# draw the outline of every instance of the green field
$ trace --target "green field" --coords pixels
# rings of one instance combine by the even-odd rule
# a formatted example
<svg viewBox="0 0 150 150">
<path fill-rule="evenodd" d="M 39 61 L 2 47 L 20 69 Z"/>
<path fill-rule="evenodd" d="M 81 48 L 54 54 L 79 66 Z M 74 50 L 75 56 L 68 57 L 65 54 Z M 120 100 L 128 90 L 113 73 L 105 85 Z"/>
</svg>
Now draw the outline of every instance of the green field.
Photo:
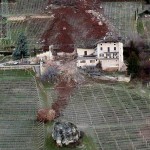
<svg viewBox="0 0 150 150">
<path fill-rule="evenodd" d="M 148 18 L 139 18 L 137 24 L 137 30 L 141 37 L 145 40 L 147 45 L 150 45 L 150 19 Z"/>
<path fill-rule="evenodd" d="M 144 131 L 149 129 L 150 125 L 149 123 L 150 115 L 150 97 L 140 94 L 140 90 L 137 94 L 137 88 L 133 86 L 131 90 L 131 84 L 124 84 L 114 83 L 110 84 L 100 84 L 88 85 L 79 87 L 75 91 L 70 98 L 70 101 L 67 107 L 62 111 L 62 116 L 58 119 L 66 120 L 74 123 L 82 130 L 86 132 L 87 136 L 92 137 L 93 141 L 96 145 L 95 149 L 102 150 L 102 149 L 107 150 L 111 150 L 122 149 L 120 150 L 129 149 L 141 149 L 139 150 L 149 149 L 150 147 L 146 142 L 150 142 L 150 136 L 145 133 Z M 49 95 L 50 101 L 56 99 L 56 94 L 52 87 L 49 91 Z"/>
<path fill-rule="evenodd" d="M 40 103 L 37 91 L 36 84 L 35 80 L 31 74 L 30 70 L 26 71 L 22 70 L 8 70 L 2 71 L 1 69 L 0 74 L 0 112 L 0 149 L 3 150 L 37 150 L 41 150 L 44 145 L 44 127 L 43 123 L 40 123 L 36 122 L 36 115 L 37 111 L 40 107 Z"/>
<path fill-rule="evenodd" d="M 61 113 L 59 120 L 68 121 L 76 124 L 79 129 L 85 133 L 85 136 L 81 145 L 73 149 L 78 150 L 114 150 L 118 149 L 122 150 L 127 149 L 141 149 L 139 150 L 149 149 L 150 136 L 145 133 L 150 127 L 150 98 L 148 94 L 150 89 L 141 87 L 138 85 L 118 83 L 105 83 L 93 84 L 95 83 L 77 87 L 72 94 L 69 102 L 65 109 Z M 26 71 L 20 70 L 10 70 L 8 71 L 0 71 L 0 88 L 1 86 L 0 111 L 1 114 L 0 119 L 0 149 L 11 149 L 12 147 L 16 150 L 56 150 L 60 149 L 56 145 L 51 136 L 53 122 L 45 125 L 36 122 L 36 112 L 41 106 L 46 107 L 50 107 L 55 100 L 57 100 L 57 94 L 52 85 L 48 86 L 47 83 L 44 87 L 38 80 L 38 86 L 37 86 L 31 70 Z M 74 148 L 64 147 L 63 150 L 70 150 Z M 142 94 L 141 90 L 147 92 Z M 40 96 L 40 102 L 38 96 Z"/>
<path fill-rule="evenodd" d="M 46 28 L 50 19 L 36 18 L 35 19 L 34 16 L 47 15 L 48 14 L 44 13 L 45 9 L 47 5 L 48 1 L 42 0 L 30 0 L 30 2 L 28 1 L 20 0 L 16 0 L 16 3 L 6 3 L 4 4 L 0 3 L 0 15 L 4 16 L 4 17 L 8 18 L 7 23 L 7 37 L 4 39 L 0 39 L 0 50 L 3 50 L 8 48 L 6 47 L 15 46 L 17 38 L 21 32 L 24 32 L 27 37 L 29 46 L 29 48 L 33 48 L 36 47 L 38 48 L 42 45 L 35 43 L 38 42 Z M 26 17 L 26 19 L 25 20 L 10 20 L 9 21 L 10 17 L 14 17 L 14 16 L 18 18 L 19 19 L 19 17 Z M 33 16 L 32 18 L 29 16 Z"/>
<path fill-rule="evenodd" d="M 102 6 L 104 10 L 104 14 L 110 23 L 111 27 L 112 30 L 116 31 L 117 34 L 125 40 L 125 43 L 129 41 L 127 40 L 132 40 L 133 37 L 134 39 L 137 33 L 136 23 L 135 16 L 135 11 L 138 9 L 140 12 L 142 9 L 142 0 L 141 1 L 131 2 L 102 2 Z"/>
<path fill-rule="evenodd" d="M 55 141 L 52 139 L 51 134 L 46 138 L 46 142 L 45 147 L 46 147 L 45 150 L 50 150 L 48 149 L 53 150 L 95 150 L 96 148 L 96 146 L 94 142 L 93 144 L 93 139 L 92 138 L 85 135 L 84 136 L 83 140 L 81 141 L 82 143 L 78 146 L 76 148 L 74 147 L 68 147 L 70 146 L 66 147 L 63 147 L 61 148 L 57 146 L 56 145 Z"/>
</svg>

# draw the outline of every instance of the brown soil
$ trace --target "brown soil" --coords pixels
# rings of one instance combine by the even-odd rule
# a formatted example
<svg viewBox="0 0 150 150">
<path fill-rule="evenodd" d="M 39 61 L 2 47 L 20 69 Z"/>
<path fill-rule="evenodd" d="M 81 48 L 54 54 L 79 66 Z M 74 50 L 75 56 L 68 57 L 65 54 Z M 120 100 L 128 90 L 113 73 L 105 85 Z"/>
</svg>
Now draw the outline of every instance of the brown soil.
<svg viewBox="0 0 150 150">
<path fill-rule="evenodd" d="M 82 42 L 87 44 L 92 41 L 92 42 L 91 46 L 93 44 L 101 38 L 105 36 L 108 31 L 108 29 L 107 25 L 103 22 L 102 26 L 98 24 L 99 21 L 91 14 L 87 13 L 86 10 L 93 10 L 93 9 L 100 12 L 101 11 L 99 7 L 100 0 L 96 0 L 94 4 L 92 0 L 87 0 L 86 2 L 84 1 L 80 1 L 76 2 L 76 4 L 71 7 L 72 6 L 59 6 L 58 8 L 50 10 L 54 14 L 55 18 L 53 20 L 50 24 L 48 28 L 45 32 L 42 37 L 42 41 L 44 38 L 45 42 L 45 51 L 49 44 L 60 45 L 60 47 L 61 51 L 69 53 L 73 52 L 74 48 L 73 49 L 73 44 L 77 44 Z M 49 4 L 51 4 L 51 0 L 49 0 Z"/>
<path fill-rule="evenodd" d="M 150 139 L 150 126 L 148 124 L 147 127 L 144 127 L 140 129 L 140 131 L 139 135 L 143 137 L 142 138 L 144 137 L 144 139 L 149 141 Z"/>
<path fill-rule="evenodd" d="M 69 101 L 69 98 L 72 92 L 76 86 L 74 81 L 72 80 L 69 82 L 65 81 L 61 81 L 55 88 L 56 91 L 58 95 L 58 97 L 54 102 L 51 107 L 52 108 L 45 108 L 38 110 L 37 115 L 37 121 L 47 123 L 48 121 L 52 121 L 53 120 L 61 115 L 61 111 L 66 107 Z"/>
<path fill-rule="evenodd" d="M 55 118 L 56 117 L 59 117 L 61 112 L 67 105 L 69 101 L 69 98 L 75 87 L 75 83 L 74 81 L 66 82 L 68 81 L 63 81 L 61 82 L 57 85 L 55 89 L 57 91 L 58 97 L 56 101 L 55 99 L 55 101 L 52 105 L 52 109 L 55 110 L 56 114 Z"/>
</svg>

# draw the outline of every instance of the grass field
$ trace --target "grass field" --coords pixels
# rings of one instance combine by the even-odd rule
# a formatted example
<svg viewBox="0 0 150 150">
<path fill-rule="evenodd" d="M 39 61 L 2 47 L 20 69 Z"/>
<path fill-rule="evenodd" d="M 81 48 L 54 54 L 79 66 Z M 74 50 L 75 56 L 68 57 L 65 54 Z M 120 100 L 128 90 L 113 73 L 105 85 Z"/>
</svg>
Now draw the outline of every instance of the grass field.
<svg viewBox="0 0 150 150">
<path fill-rule="evenodd" d="M 48 3 L 48 0 L 30 0 L 30 2 L 28 1 L 20 0 L 16 0 L 16 3 L 2 4 L 0 2 L 0 13 L 1 15 L 9 18 L 13 16 L 17 17 L 19 20 L 19 17 L 28 17 L 28 18 L 24 20 L 10 21 L 8 18 L 7 25 L 7 33 L 8 37 L 5 39 L 0 39 L 0 49 L 4 50 L 2 49 L 5 47 L 14 46 L 18 37 L 21 32 L 24 32 L 27 36 L 29 47 L 34 48 L 34 47 L 38 47 L 38 49 L 40 45 L 36 43 L 41 37 L 41 36 L 45 30 L 46 27 L 48 22 L 51 20 L 49 19 L 34 18 L 34 16 L 46 15 L 48 15 L 44 13 L 46 7 Z M 33 16 L 33 18 L 30 18 L 30 16 Z M 2 10 L 3 7 L 3 12 Z"/>
<path fill-rule="evenodd" d="M 98 84 L 90 84 L 77 87 L 70 97 L 70 100 L 66 108 L 61 112 L 61 116 L 57 120 L 70 121 L 77 125 L 79 129 L 85 133 L 85 136 L 81 145 L 74 149 L 77 150 L 121 150 L 138 149 L 140 150 L 149 149 L 150 136 L 149 132 L 150 124 L 150 97 L 147 95 L 150 89 L 143 89 L 143 87 L 128 84 L 116 83 L 100 83 Z M 0 149 L 3 150 L 11 149 L 20 150 L 56 150 L 60 149 L 56 145 L 51 136 L 53 122 L 43 126 L 43 124 L 35 122 L 37 109 L 40 108 L 41 104 L 45 107 L 50 107 L 53 102 L 57 99 L 57 94 L 52 85 L 48 86 L 47 84 L 41 87 L 38 82 L 39 93 L 38 95 L 35 81 L 33 77 L 33 72 L 20 70 L 11 70 L 7 71 L 0 71 L 0 112 L 1 113 L 0 120 Z M 65 147 L 63 150 L 70 150 L 74 148 Z M 147 92 L 143 94 L 140 94 L 141 90 L 142 89 Z M 39 94 L 41 99 L 46 101 L 39 101 Z M 43 91 L 42 95 L 40 91 Z"/>
<path fill-rule="evenodd" d="M 119 36 L 124 38 L 127 43 L 129 39 L 130 41 L 137 33 L 136 23 L 135 18 L 135 11 L 138 9 L 140 12 L 142 9 L 142 0 L 140 3 L 140 1 L 138 2 L 104 2 L 103 1 L 102 6 L 104 10 L 104 14 L 107 18 L 108 20 L 114 27 Z"/>
<path fill-rule="evenodd" d="M 147 45 L 150 45 L 150 19 L 148 18 L 139 18 L 138 21 L 137 28 L 138 32 L 143 39 L 145 40 Z"/>
<path fill-rule="evenodd" d="M 149 141 L 150 143 L 150 135 L 145 133 L 145 131 L 148 131 L 150 127 L 150 98 L 140 94 L 136 94 L 136 88 L 130 90 L 129 85 L 117 84 L 97 84 L 93 85 L 88 85 L 79 87 L 75 91 L 70 98 L 69 104 L 66 109 L 62 111 L 62 116 L 58 119 L 66 120 L 74 123 L 82 130 L 86 132 L 88 136 L 92 137 L 93 141 L 96 145 L 95 150 L 114 150 L 118 149 L 122 150 L 133 149 L 138 149 L 142 150 L 150 148 Z M 49 92 L 49 98 L 55 99 L 56 95 L 52 88 Z"/>
<path fill-rule="evenodd" d="M 75 148 L 76 147 L 63 147 L 61 148 L 56 146 L 56 144 L 54 140 L 52 138 L 50 133 L 48 137 L 47 135 L 45 146 L 45 150 L 50 150 L 48 149 L 55 150 L 61 150 L 59 149 L 64 150 L 95 150 L 96 148 L 95 142 L 94 144 L 93 141 L 92 137 L 91 137 L 84 135 L 84 137 L 81 142 L 82 142 L 80 145 Z"/>
<path fill-rule="evenodd" d="M 13 70 L 5 71 L 7 70 L 3 71 L 0 71 L 0 90 L 1 88 L 0 95 L 0 142 L 0 149 L 3 150 L 40 150 L 43 148 L 44 144 L 44 128 L 43 123 L 39 123 L 35 121 L 36 119 L 36 113 L 38 108 L 40 108 L 40 104 L 36 86 L 36 83 L 33 77 L 29 72 L 22 70 Z"/>
</svg>

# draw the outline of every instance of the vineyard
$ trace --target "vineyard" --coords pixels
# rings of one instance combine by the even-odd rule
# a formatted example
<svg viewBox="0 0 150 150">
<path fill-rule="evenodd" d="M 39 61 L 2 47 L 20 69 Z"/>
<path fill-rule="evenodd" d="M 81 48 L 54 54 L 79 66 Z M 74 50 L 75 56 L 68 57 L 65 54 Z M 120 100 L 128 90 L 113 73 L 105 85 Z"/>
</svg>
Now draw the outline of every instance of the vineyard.
<svg viewBox="0 0 150 150">
<path fill-rule="evenodd" d="M 112 24 L 114 27 L 116 31 L 119 35 L 121 37 L 127 42 L 137 36 L 138 33 L 137 32 L 135 16 L 135 12 L 136 12 L 138 8 L 139 13 L 140 12 L 142 11 L 142 1 L 135 1 L 137 2 L 130 1 L 132 2 L 128 1 L 130 2 L 104 2 L 103 1 L 102 6 L 104 10 L 104 13 L 108 19 Z"/>
<path fill-rule="evenodd" d="M 61 111 L 61 118 L 59 119 L 70 121 L 78 125 L 78 127 L 85 131 L 92 137 L 96 145 L 98 150 L 118 150 L 135 149 L 144 150 L 150 148 L 149 141 L 150 143 L 150 131 L 149 133 L 150 125 L 150 109 L 149 107 L 150 103 L 150 99 L 136 94 L 134 90 L 130 90 L 126 87 L 120 84 L 110 84 L 106 85 L 102 84 L 97 84 L 93 85 L 89 85 L 78 87 L 75 92 L 71 95 L 69 103 L 65 110 Z M 57 99 L 56 98 L 56 93 L 52 88 L 49 92 L 49 97 L 50 101 Z"/>
<path fill-rule="evenodd" d="M 24 71 L 16 70 L 13 72 L 9 70 L 10 71 L 0 71 L 0 90 L 1 88 L 0 95 L 0 142 L 0 149 L 3 150 L 42 150 L 42 149 L 44 145 L 44 128 L 43 123 L 39 123 L 35 121 L 36 119 L 36 115 L 37 109 L 41 107 L 37 91 L 36 84 L 35 80 L 34 79 L 31 75 Z"/>
<path fill-rule="evenodd" d="M 41 46 L 41 43 L 38 43 L 41 37 L 41 36 L 47 27 L 47 25 L 51 19 L 50 18 L 46 13 L 45 10 L 48 1 L 42 0 L 32 0 L 30 1 L 18 0 L 14 3 L 1 3 L 0 6 L 0 14 L 5 18 L 7 18 L 7 22 L 6 22 L 0 25 L 3 26 L 5 26 L 7 32 L 2 34 L 7 34 L 3 37 L 5 38 L 1 40 L 0 43 L 1 48 L 7 47 L 15 45 L 17 39 L 20 33 L 23 32 L 28 36 L 28 40 L 29 46 L 30 48 L 37 47 Z M 3 28 L 4 31 L 4 27 L 0 27 Z"/>
<path fill-rule="evenodd" d="M 7 23 L 3 24 L 6 28 L 6 33 L 6 37 L 0 40 L 0 48 L 6 48 L 10 46 L 14 46 L 20 32 L 24 32 L 28 37 L 28 43 L 30 48 L 39 48 L 43 43 L 41 42 L 47 42 L 44 40 L 48 40 L 54 44 L 56 40 L 56 35 L 53 35 L 53 33 L 57 33 L 58 28 L 60 28 L 59 24 L 64 22 L 64 20 L 61 21 L 62 18 L 66 17 L 65 21 L 71 25 L 73 33 L 70 32 L 70 29 L 66 29 L 68 34 L 72 34 L 71 35 L 72 40 L 76 40 L 80 43 L 85 35 L 87 34 L 88 40 L 92 41 L 91 37 L 94 38 L 99 38 L 104 36 L 107 31 L 107 24 L 109 29 L 116 32 L 118 35 L 124 39 L 125 43 L 134 38 L 138 35 L 135 18 L 135 12 L 138 8 L 139 14 L 142 10 L 143 0 L 129 1 L 131 0 L 125 2 L 120 0 L 116 1 L 102 1 L 101 4 L 99 2 L 90 8 L 86 9 L 92 9 L 92 7 L 100 8 L 101 5 L 101 9 L 104 16 L 101 20 L 105 19 L 106 25 L 101 26 L 102 30 L 100 29 L 95 20 L 91 21 L 90 18 L 94 18 L 88 14 L 84 14 L 84 9 L 76 11 L 76 9 L 71 7 L 66 7 L 66 10 L 63 10 L 63 8 L 57 9 L 58 7 L 53 6 L 49 5 L 49 1 L 39 0 L 24 1 L 22 0 L 17 0 L 13 3 L 0 3 L 0 14 L 4 17 L 3 19 L 7 18 Z M 82 36 L 77 32 L 77 28 L 79 31 L 82 27 L 83 32 Z M 149 41 L 148 34 L 145 39 Z M 60 16 L 57 12 L 61 12 Z M 59 19 L 60 22 L 55 21 Z M 81 12 L 83 16 L 81 18 Z M 55 13 L 55 19 L 53 18 Z M 85 21 L 82 23 L 82 19 Z M 85 30 L 86 27 L 89 30 Z M 69 19 L 67 18 L 69 15 Z M 55 26 L 53 23 L 55 22 Z M 90 1 L 91 4 L 91 0 Z"/>
</svg>

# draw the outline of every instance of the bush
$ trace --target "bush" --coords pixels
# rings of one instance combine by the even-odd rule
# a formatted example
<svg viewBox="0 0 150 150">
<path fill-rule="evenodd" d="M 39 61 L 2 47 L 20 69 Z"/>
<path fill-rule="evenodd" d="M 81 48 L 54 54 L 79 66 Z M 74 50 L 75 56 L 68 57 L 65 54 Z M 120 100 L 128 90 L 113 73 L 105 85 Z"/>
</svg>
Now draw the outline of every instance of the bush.
<svg viewBox="0 0 150 150">
<path fill-rule="evenodd" d="M 132 52 L 130 56 L 127 61 L 127 71 L 130 76 L 130 73 L 132 78 L 137 77 L 138 73 L 139 73 L 140 65 L 139 59 L 135 52 Z"/>
<path fill-rule="evenodd" d="M 48 67 L 44 74 L 41 76 L 41 80 L 44 81 L 55 82 L 57 79 L 59 71 L 57 67 L 53 66 L 49 66 L 51 67 Z"/>
</svg>

